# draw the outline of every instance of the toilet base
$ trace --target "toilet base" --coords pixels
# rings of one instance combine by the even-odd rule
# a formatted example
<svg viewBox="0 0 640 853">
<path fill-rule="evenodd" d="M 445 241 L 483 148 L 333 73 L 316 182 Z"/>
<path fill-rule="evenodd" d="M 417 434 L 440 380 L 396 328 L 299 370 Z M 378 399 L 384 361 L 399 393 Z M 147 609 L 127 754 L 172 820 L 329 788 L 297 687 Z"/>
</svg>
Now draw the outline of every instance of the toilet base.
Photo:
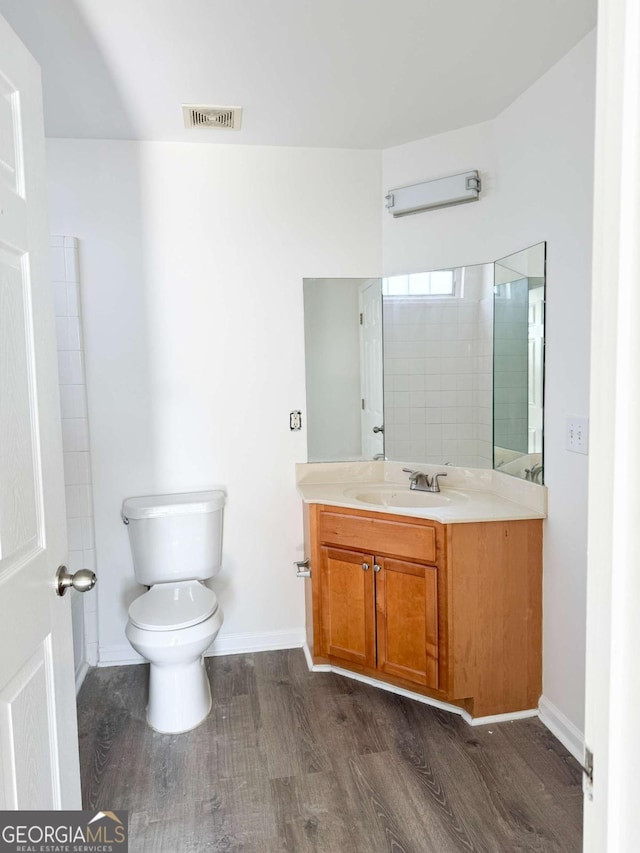
<svg viewBox="0 0 640 853">
<path fill-rule="evenodd" d="M 209 714 L 212 702 L 212 694 L 203 656 L 216 637 L 223 623 L 223 611 L 219 607 L 210 617 L 195 625 L 174 630 L 150 630 L 138 627 L 129 620 L 125 632 L 133 648 L 150 663 L 149 694 L 147 709 L 147 721 L 150 727 L 159 732 L 174 734 L 189 731 L 203 722 Z"/>
<path fill-rule="evenodd" d="M 210 684 L 205 666 L 204 657 L 187 664 L 181 664 L 177 666 L 150 664 L 149 695 L 147 710 L 147 722 L 156 732 L 176 734 L 192 730 L 204 722 L 210 712 L 212 701 Z"/>
</svg>

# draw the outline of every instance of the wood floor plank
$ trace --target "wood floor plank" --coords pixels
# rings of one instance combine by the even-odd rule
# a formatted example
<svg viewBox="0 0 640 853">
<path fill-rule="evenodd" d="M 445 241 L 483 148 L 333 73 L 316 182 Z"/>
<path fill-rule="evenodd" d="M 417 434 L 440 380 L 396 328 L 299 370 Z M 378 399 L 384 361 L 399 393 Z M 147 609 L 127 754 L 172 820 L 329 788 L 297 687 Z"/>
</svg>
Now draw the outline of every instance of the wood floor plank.
<svg viewBox="0 0 640 853">
<path fill-rule="evenodd" d="M 344 810 L 344 798 L 335 773 L 320 772 L 292 778 L 271 780 L 272 800 L 280 837 L 284 840 L 286 850 L 292 853 L 333 853 L 337 851 L 348 851 L 357 849 L 348 812 Z"/>
<path fill-rule="evenodd" d="M 567 819 L 571 819 L 571 810 L 558 805 L 540 781 L 515 750 L 509 750 L 502 737 L 500 726 L 468 728 L 462 720 L 439 710 L 426 717 L 422 716 L 417 724 L 428 743 L 441 737 L 444 746 L 449 745 L 447 752 L 447 766 L 454 771 L 451 782 L 465 778 L 465 782 L 457 796 L 464 804 L 470 822 L 483 837 L 495 837 L 501 846 L 497 849 L 543 851 L 566 853 L 580 849 L 580 842 L 574 847 L 574 838 L 581 836 L 578 827 L 571 827 L 566 833 Z M 439 763 L 442 773 L 446 773 L 446 767 Z"/>
<path fill-rule="evenodd" d="M 214 707 L 212 714 L 215 720 L 215 727 L 209 730 L 209 744 L 204 744 L 203 749 L 207 749 L 213 739 L 216 755 L 215 773 L 218 778 L 250 778 L 258 776 L 267 779 L 267 762 L 259 741 L 259 721 L 253 712 L 253 702 L 249 696 L 240 696 L 223 706 Z"/>
<path fill-rule="evenodd" d="M 351 758 L 348 762 L 350 774 L 359 796 L 355 806 L 366 818 L 360 836 L 367 843 L 360 849 L 403 853 L 457 853 L 459 847 L 452 843 L 431 811 L 423 808 L 417 808 L 409 792 L 407 776 L 401 764 L 393 754 L 378 753 Z"/>
<path fill-rule="evenodd" d="M 308 853 L 577 853 L 581 848 L 581 776 L 576 763 L 537 719 L 471 729 L 460 717 L 334 674 L 309 672 L 301 649 L 206 659 L 213 690 L 213 709 L 201 727 L 182 735 L 161 735 L 146 725 L 147 666 L 106 668 L 90 671 L 80 692 L 78 712 L 83 800 L 86 808 L 130 809 L 131 853 Z"/>
<path fill-rule="evenodd" d="M 537 719 L 533 718 L 515 723 L 508 723 L 501 726 L 500 731 L 510 744 L 526 761 L 531 768 L 552 793 L 554 797 L 582 797 L 582 769 L 578 763 L 542 723 Z"/>
<path fill-rule="evenodd" d="M 229 655 L 231 656 L 210 657 L 205 660 L 207 670 L 212 687 L 212 696 L 214 704 L 223 704 L 233 697 L 255 693 L 255 664 L 253 655 Z"/>
<path fill-rule="evenodd" d="M 450 761 L 440 762 L 438 744 L 427 740 L 420 736 L 405 714 L 403 716 L 407 723 L 397 728 L 396 753 L 404 768 L 407 777 L 411 785 L 412 795 L 418 809 L 423 812 L 428 810 L 432 820 L 438 821 L 457 851 L 487 851 L 481 832 L 477 832 L 469 817 L 466 802 L 461 802 L 454 779 L 461 768 L 452 768 Z"/>
<path fill-rule="evenodd" d="M 331 755 L 376 753 L 388 750 L 388 744 L 384 730 L 381 726 L 375 705 L 358 695 L 337 694 L 323 695 L 312 691 L 310 703 L 315 709 L 314 723 L 327 750 Z"/>
<path fill-rule="evenodd" d="M 260 707 L 259 743 L 267 762 L 269 777 L 273 779 L 295 776 L 300 773 L 317 772 L 330 769 L 331 765 L 321 742 L 316 736 L 316 728 L 314 718 L 316 711 L 309 701 L 294 667 L 289 667 L 291 656 L 288 651 L 281 653 L 265 653 L 259 657 L 256 674 Z"/>
</svg>

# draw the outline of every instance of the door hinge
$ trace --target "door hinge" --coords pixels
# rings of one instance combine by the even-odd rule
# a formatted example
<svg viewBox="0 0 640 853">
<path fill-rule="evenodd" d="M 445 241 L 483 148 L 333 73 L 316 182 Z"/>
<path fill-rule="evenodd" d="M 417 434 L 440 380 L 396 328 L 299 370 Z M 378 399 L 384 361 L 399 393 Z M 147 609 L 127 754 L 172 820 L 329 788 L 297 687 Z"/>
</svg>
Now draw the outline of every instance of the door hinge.
<svg viewBox="0 0 640 853">
<path fill-rule="evenodd" d="M 585 753 L 583 771 L 587 778 L 590 784 L 593 784 L 594 766 L 594 760 L 592 751 L 587 747 L 585 745 Z"/>
<path fill-rule="evenodd" d="M 590 800 L 593 796 L 594 764 L 594 757 L 592 752 L 589 748 L 585 746 L 584 757 L 584 764 L 580 766 L 584 775 L 584 790 Z"/>
<path fill-rule="evenodd" d="M 363 325 L 363 315 L 362 311 L 359 315 L 359 319 L 360 325 Z"/>
<path fill-rule="evenodd" d="M 365 399 L 363 398 L 361 398 L 361 407 L 364 412 L 365 409 Z"/>
</svg>

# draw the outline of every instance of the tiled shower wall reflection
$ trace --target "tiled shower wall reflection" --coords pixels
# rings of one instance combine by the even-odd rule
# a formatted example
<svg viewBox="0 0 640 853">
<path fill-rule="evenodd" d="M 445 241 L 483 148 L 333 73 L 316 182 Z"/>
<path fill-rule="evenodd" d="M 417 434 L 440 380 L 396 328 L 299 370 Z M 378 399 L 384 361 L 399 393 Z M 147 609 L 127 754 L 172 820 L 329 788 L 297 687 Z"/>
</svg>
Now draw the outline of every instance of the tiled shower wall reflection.
<svg viewBox="0 0 640 853">
<path fill-rule="evenodd" d="M 524 278 L 496 286 L 495 309 L 495 426 L 495 445 L 523 454 L 529 453 L 528 413 L 529 279 Z"/>
<path fill-rule="evenodd" d="M 51 251 L 56 323 L 62 426 L 68 538 L 68 569 L 72 572 L 85 568 L 95 571 L 95 551 L 91 467 L 80 299 L 80 286 L 77 238 L 55 235 L 51 240 Z M 85 664 L 95 665 L 97 661 L 97 596 L 95 590 L 84 594 L 71 590 L 75 668 L 77 679 L 82 677 Z"/>
<path fill-rule="evenodd" d="M 385 451 L 387 459 L 473 467 L 492 468 L 492 345 L 493 323 L 493 268 L 491 264 L 464 268 L 458 294 L 452 297 L 383 297 L 384 353 Z"/>
</svg>

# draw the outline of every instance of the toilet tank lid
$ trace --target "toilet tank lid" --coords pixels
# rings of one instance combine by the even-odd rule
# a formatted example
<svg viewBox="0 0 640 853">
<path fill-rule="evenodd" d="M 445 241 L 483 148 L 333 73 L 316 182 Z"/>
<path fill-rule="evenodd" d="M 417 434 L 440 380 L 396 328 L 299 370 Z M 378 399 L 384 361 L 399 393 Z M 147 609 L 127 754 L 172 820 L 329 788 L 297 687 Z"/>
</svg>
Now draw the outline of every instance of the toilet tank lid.
<svg viewBox="0 0 640 853">
<path fill-rule="evenodd" d="M 134 497 L 123 500 L 122 515 L 124 519 L 143 519 L 168 516 L 215 512 L 224 506 L 226 499 L 226 494 L 223 489 L 209 491 Z"/>
</svg>

